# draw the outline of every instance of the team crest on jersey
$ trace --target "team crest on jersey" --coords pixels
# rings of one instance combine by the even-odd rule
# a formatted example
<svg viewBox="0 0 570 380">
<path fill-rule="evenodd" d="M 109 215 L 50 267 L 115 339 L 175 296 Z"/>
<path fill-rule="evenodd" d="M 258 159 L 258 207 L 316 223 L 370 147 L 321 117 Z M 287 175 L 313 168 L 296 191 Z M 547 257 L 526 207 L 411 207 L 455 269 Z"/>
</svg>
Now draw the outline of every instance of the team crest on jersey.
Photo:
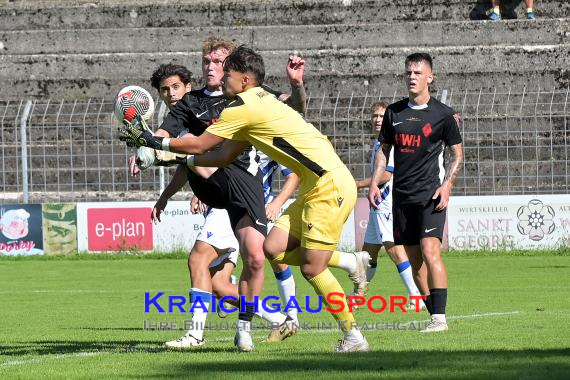
<svg viewBox="0 0 570 380">
<path fill-rule="evenodd" d="M 308 225 L 307 226 L 309 231 L 312 229 L 313 225 L 312 223 L 308 223 Z"/>
<path fill-rule="evenodd" d="M 339 197 L 337 198 L 338 206 L 341 207 L 344 200 L 344 198 L 343 197 Z"/>
<path fill-rule="evenodd" d="M 423 126 L 422 131 L 423 133 L 426 138 L 432 133 L 432 127 L 430 123 L 427 123 Z"/>
</svg>

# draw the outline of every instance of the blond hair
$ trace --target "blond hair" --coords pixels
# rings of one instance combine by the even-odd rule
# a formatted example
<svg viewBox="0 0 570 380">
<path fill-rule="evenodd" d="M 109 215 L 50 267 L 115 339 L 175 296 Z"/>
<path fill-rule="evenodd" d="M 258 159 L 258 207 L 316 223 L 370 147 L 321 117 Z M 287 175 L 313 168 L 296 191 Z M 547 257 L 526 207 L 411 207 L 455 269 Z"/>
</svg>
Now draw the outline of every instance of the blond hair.
<svg viewBox="0 0 570 380">
<path fill-rule="evenodd" d="M 378 101 L 374 103 L 373 103 L 371 107 L 371 109 L 373 112 L 378 109 L 382 108 L 383 109 L 388 109 L 386 108 L 390 105 L 385 101 Z"/>
<path fill-rule="evenodd" d="M 202 53 L 205 55 L 215 50 L 219 49 L 223 49 L 227 50 L 228 54 L 234 51 L 235 45 L 232 41 L 224 39 L 220 37 L 208 37 L 204 42 L 202 48 Z"/>
</svg>

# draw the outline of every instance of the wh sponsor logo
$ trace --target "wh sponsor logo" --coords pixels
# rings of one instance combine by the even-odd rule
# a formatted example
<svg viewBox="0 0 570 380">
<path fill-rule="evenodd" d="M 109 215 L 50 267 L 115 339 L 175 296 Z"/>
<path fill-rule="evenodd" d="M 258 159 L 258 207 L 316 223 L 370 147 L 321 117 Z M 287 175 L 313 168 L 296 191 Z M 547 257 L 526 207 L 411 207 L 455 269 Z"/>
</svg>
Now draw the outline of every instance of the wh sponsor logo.
<svg viewBox="0 0 570 380">
<path fill-rule="evenodd" d="M 420 147 L 421 143 L 421 135 L 402 133 L 397 133 L 395 137 L 395 141 L 397 146 L 411 147 L 415 146 L 416 147 Z"/>
</svg>

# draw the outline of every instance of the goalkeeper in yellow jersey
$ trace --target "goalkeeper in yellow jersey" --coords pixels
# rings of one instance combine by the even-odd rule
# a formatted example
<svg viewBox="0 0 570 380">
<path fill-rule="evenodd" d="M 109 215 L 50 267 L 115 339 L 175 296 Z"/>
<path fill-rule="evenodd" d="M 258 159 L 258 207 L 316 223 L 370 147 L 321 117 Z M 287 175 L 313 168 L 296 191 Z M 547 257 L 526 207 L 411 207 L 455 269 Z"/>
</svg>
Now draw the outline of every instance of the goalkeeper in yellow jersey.
<svg viewBox="0 0 570 380">
<path fill-rule="evenodd" d="M 121 129 L 121 139 L 131 144 L 169 151 L 188 154 L 186 165 L 191 166 L 223 166 L 229 164 L 249 143 L 299 175 L 299 196 L 277 221 L 265 240 L 263 248 L 266 256 L 272 262 L 299 265 L 303 275 L 325 302 L 327 295 L 334 292 L 344 294 L 343 289 L 328 268 L 328 264 L 335 251 L 344 224 L 356 203 L 357 191 L 353 177 L 336 153 L 327 138 L 292 109 L 261 88 L 265 75 L 263 58 L 248 47 L 240 46 L 227 57 L 224 63 L 224 94 L 231 100 L 220 116 L 219 120 L 213 124 L 200 136 L 193 138 L 166 138 L 153 136 L 140 125 L 140 120 Z M 330 297 L 336 306 L 343 302 L 342 311 L 333 313 L 345 335 L 336 347 L 338 352 L 368 351 L 368 343 L 356 326 L 354 316 L 349 312 L 345 298 L 337 295 Z M 209 151 L 222 143 L 221 149 Z"/>
</svg>

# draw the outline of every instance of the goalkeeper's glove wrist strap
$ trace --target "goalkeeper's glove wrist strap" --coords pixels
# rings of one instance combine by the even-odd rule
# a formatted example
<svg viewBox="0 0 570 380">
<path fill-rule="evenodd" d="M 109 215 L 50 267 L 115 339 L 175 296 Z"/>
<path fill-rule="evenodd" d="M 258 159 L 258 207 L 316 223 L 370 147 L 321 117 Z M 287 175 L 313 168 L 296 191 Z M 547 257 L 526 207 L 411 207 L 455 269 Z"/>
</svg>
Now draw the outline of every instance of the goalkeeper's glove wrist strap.
<svg viewBox="0 0 570 380">
<path fill-rule="evenodd" d="M 159 150 L 161 150 L 163 137 L 160 137 L 149 135 L 145 136 L 143 136 L 144 142 L 145 143 L 140 143 L 136 146 L 146 146 L 152 149 Z"/>
<path fill-rule="evenodd" d="M 162 141 L 162 145 L 161 150 L 165 151 L 170 152 L 170 138 L 163 138 Z"/>
<path fill-rule="evenodd" d="M 186 165 L 189 167 L 194 167 L 195 165 L 194 160 L 195 162 L 195 156 L 193 155 L 188 155 L 186 158 Z"/>
</svg>

